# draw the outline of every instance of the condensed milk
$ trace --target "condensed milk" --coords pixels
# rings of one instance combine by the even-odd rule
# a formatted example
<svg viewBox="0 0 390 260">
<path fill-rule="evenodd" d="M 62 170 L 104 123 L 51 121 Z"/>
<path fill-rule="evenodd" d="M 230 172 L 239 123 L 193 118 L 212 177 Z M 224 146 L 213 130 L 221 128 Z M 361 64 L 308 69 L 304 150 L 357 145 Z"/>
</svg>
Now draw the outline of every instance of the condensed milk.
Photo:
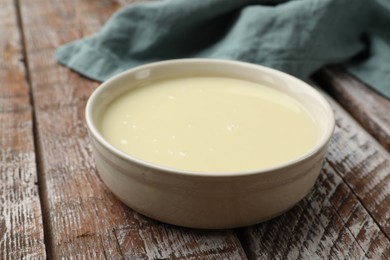
<svg viewBox="0 0 390 260">
<path fill-rule="evenodd" d="M 116 148 L 140 160 L 153 164 L 179 170 L 219 173 L 259 170 L 279 165 L 301 157 L 315 145 L 319 134 L 317 123 L 308 110 L 300 103 L 292 97 L 268 86 L 243 80 L 225 77 L 179 77 L 156 81 L 131 88 L 110 103 L 100 117 L 98 128 L 103 137 Z"/>
</svg>

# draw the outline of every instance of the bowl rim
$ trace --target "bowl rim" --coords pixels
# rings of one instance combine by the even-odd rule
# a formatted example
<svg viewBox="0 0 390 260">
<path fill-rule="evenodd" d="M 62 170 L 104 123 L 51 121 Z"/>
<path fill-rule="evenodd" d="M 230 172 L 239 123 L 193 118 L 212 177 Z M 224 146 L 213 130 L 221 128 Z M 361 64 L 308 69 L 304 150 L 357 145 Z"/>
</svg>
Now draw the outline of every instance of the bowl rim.
<svg viewBox="0 0 390 260">
<path fill-rule="evenodd" d="M 124 160 L 140 165 L 145 168 L 152 169 L 160 172 L 197 177 L 228 177 L 263 174 L 279 170 L 302 162 L 316 154 L 326 147 L 332 136 L 335 128 L 335 120 L 334 113 L 329 103 L 321 93 L 307 83 L 287 73 L 261 65 L 241 61 L 207 58 L 187 58 L 183 59 L 174 59 L 148 63 L 140 66 L 134 67 L 118 74 L 107 80 L 98 86 L 93 92 L 88 99 L 85 111 L 86 124 L 90 134 L 101 145 L 115 155 Z M 98 131 L 96 124 L 92 118 L 94 104 L 103 91 L 108 88 L 115 82 L 143 69 L 150 69 L 157 66 L 171 65 L 175 63 L 180 64 L 200 64 L 207 63 L 217 65 L 230 65 L 239 67 L 256 69 L 269 74 L 274 74 L 287 80 L 294 81 L 305 88 L 309 88 L 318 98 L 322 100 L 322 105 L 329 114 L 328 126 L 321 138 L 311 149 L 299 157 L 274 166 L 244 171 L 222 172 L 191 171 L 178 169 L 171 167 L 152 163 L 145 161 L 140 158 L 128 154 L 115 147 L 106 140 Z"/>
</svg>

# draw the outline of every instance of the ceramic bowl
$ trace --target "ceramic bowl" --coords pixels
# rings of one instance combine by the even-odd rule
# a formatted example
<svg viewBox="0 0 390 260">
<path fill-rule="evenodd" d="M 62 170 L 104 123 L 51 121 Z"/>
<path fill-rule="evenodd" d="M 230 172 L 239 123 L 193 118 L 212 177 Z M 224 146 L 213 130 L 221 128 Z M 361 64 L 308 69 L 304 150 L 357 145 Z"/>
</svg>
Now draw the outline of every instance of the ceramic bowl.
<svg viewBox="0 0 390 260">
<path fill-rule="evenodd" d="M 97 168 L 102 180 L 115 195 L 128 206 L 142 214 L 163 222 L 186 227 L 211 229 L 232 228 L 246 226 L 261 222 L 277 216 L 288 210 L 305 197 L 313 186 L 320 172 L 328 144 L 334 129 L 334 116 L 330 105 L 318 91 L 304 82 L 285 73 L 265 67 L 242 62 L 207 59 L 180 59 L 149 64 L 128 70 L 103 83 L 91 96 L 86 107 L 86 120 Z M 247 172 L 201 173 L 171 169 L 151 164 L 128 155 L 112 146 L 99 132 L 97 122 L 102 112 L 111 101 L 129 89 L 146 80 L 157 80 L 161 78 L 187 75 L 197 75 L 231 77 L 260 83 L 277 89 L 291 96 L 303 104 L 311 113 L 318 125 L 320 134 L 314 147 L 297 159 L 270 168 Z"/>
</svg>

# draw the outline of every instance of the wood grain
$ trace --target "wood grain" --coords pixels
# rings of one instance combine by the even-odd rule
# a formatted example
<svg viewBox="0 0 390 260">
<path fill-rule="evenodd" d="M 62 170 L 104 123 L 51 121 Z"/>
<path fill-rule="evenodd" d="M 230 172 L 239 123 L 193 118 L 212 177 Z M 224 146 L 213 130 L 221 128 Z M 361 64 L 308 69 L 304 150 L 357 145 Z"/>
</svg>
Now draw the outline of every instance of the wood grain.
<svg viewBox="0 0 390 260">
<path fill-rule="evenodd" d="M 336 116 L 337 125 L 323 169 L 318 180 L 309 195 L 290 211 L 275 219 L 262 224 L 240 230 L 240 238 L 250 259 L 365 259 L 390 259 L 390 235 L 389 231 L 390 221 L 390 155 L 369 135 L 339 106 L 332 101 Z"/>
<path fill-rule="evenodd" d="M 47 211 L 47 221 L 46 225 L 49 229 L 49 254 L 51 258 L 110 259 L 215 259 L 219 258 L 232 259 L 246 259 L 245 254 L 235 233 L 231 230 L 221 231 L 196 231 L 163 224 L 148 219 L 136 213 L 117 200 L 98 178 L 92 158 L 84 120 L 84 109 L 86 100 L 98 85 L 57 64 L 54 58 L 54 50 L 63 43 L 89 35 L 99 29 L 104 21 L 121 6 L 117 2 L 108 0 L 91 1 L 65 0 L 54 1 L 46 0 L 28 1 L 20 1 L 25 34 L 35 109 L 41 170 L 40 174 L 45 185 L 44 200 Z"/>
<path fill-rule="evenodd" d="M 98 84 L 85 79 L 56 63 L 53 56 L 55 48 L 66 42 L 87 36 L 98 30 L 107 18 L 124 3 L 133 2 L 128 0 L 81 0 L 38 0 L 34 1 L 20 0 L 34 104 L 37 134 L 37 150 L 40 169 L 39 174 L 45 211 L 44 215 L 49 258 L 110 259 L 226 259 L 271 259 L 390 259 L 390 176 L 390 155 L 336 104 L 332 103 L 336 113 L 337 127 L 321 174 L 310 194 L 295 207 L 282 216 L 262 224 L 237 230 L 238 236 L 232 230 L 207 231 L 186 229 L 160 223 L 141 216 L 119 202 L 98 178 L 92 158 L 84 121 L 84 109 L 87 98 Z M 17 135 L 12 143 L 19 149 L 27 149 L 21 161 L 35 168 L 31 134 L 31 106 L 20 99 L 27 99 L 25 82 L 14 89 L 11 94 L 5 94 L 7 105 L 0 106 L 0 116 L 15 112 L 25 127 L 23 136 Z M 384 101 L 377 108 L 370 104 L 363 108 L 361 113 L 366 113 L 367 118 L 355 116 L 384 145 L 386 138 L 378 138 L 383 135 L 370 126 L 369 116 L 372 112 L 377 119 L 386 114 L 386 105 Z M 352 101 L 339 99 L 341 104 L 346 107 L 365 102 L 354 94 Z M 15 129 L 19 128 L 6 120 L 0 120 L 7 136 Z M 8 232 L 7 220 L 11 219 L 8 215 L 0 219 L 0 232 Z M 2 151 L 1 157 L 15 159 L 15 154 Z M 0 141 L 11 140 L 2 133 Z M 31 140 L 30 148 L 24 146 L 25 140 Z M 20 67 L 18 74 L 23 81 L 23 71 Z M 11 248 L 13 256 L 19 257 L 19 253 Z M 6 57 L 17 57 L 21 52 Z M 385 129 L 381 123 L 384 119 L 376 124 Z M 375 114 L 376 109 L 383 109 L 379 113 Z M 34 211 L 40 206 L 32 205 Z M 351 107 L 351 114 L 357 108 Z M 0 240 L 2 246 L 8 244 Z M 41 225 L 39 217 L 37 227 Z"/>
<path fill-rule="evenodd" d="M 354 118 L 373 136 L 390 152 L 390 117 L 389 113 L 390 109 L 390 99 L 384 97 L 349 74 L 340 66 L 333 66 L 322 70 L 315 75 L 315 80 L 325 88 Z"/>
<path fill-rule="evenodd" d="M 25 78 L 26 76 L 23 63 L 23 53 L 21 35 L 18 26 L 15 6 L 13 0 L 0 0 L 0 111 L 0 259 L 45 259 L 46 255 L 44 241 L 41 208 L 38 191 L 38 185 L 34 148 L 32 109 L 29 98 L 29 87 Z"/>
</svg>

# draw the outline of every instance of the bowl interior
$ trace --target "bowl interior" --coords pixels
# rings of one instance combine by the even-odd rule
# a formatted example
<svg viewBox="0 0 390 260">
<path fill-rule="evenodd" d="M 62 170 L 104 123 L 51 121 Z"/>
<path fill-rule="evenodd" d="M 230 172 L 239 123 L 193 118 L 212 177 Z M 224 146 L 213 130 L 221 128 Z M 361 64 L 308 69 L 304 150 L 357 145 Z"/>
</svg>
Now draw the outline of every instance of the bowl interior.
<svg viewBox="0 0 390 260">
<path fill-rule="evenodd" d="M 306 107 L 315 121 L 319 129 L 319 133 L 317 142 L 314 147 L 300 158 L 305 158 L 322 148 L 329 140 L 333 131 L 334 125 L 334 118 L 332 110 L 328 103 L 321 94 L 312 87 L 302 81 L 282 72 L 265 67 L 241 62 L 219 60 L 201 59 L 185 59 L 183 60 L 176 60 L 154 63 L 135 68 L 118 75 L 102 84 L 92 95 L 88 102 L 86 112 L 87 124 L 91 133 L 102 145 L 106 146 L 115 153 L 125 158 L 134 159 L 110 145 L 102 136 L 99 132 L 98 123 L 100 116 L 110 102 L 131 88 L 157 80 L 173 77 L 198 76 L 207 76 L 228 77 L 250 81 L 266 85 L 281 91 L 294 98 Z M 288 164 L 294 163 L 292 162 L 285 162 Z"/>
</svg>

